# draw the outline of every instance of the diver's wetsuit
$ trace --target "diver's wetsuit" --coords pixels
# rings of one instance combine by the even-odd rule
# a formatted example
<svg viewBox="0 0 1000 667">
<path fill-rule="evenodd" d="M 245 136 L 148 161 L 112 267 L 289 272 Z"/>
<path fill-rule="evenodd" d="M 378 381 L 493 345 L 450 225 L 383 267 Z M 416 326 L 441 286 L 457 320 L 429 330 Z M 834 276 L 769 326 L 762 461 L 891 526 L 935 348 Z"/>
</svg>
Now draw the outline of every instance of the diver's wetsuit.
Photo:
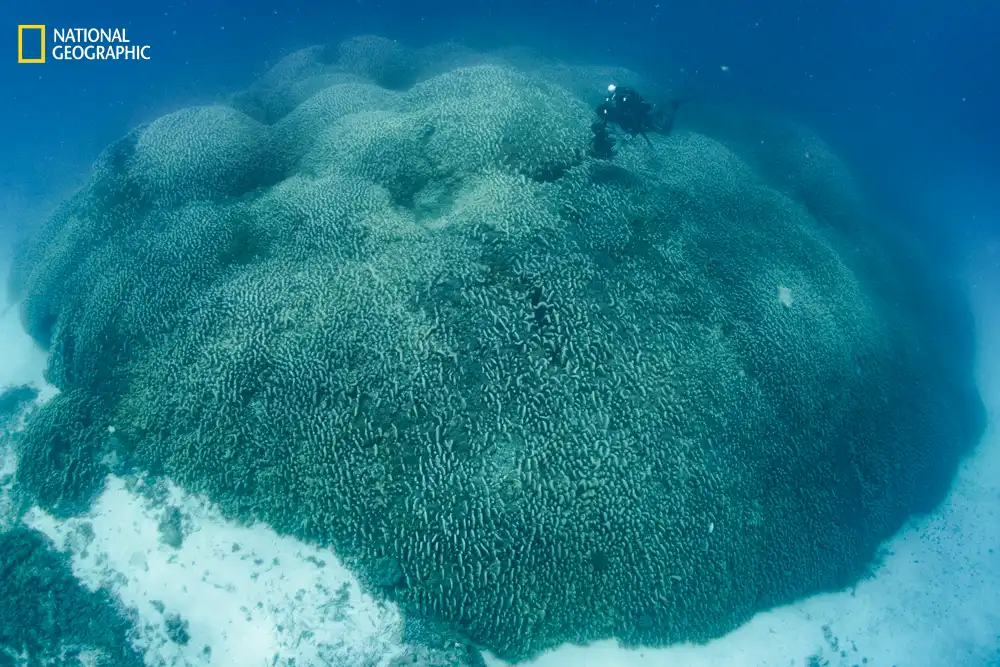
<svg viewBox="0 0 1000 667">
<path fill-rule="evenodd" d="M 617 124 L 625 132 L 630 135 L 640 134 L 645 137 L 646 132 L 655 129 L 654 119 L 652 115 L 653 105 L 643 100 L 640 94 L 633 89 L 625 87 L 609 89 L 610 94 L 597 109 L 598 115 L 605 123 L 609 122 Z"/>
<path fill-rule="evenodd" d="M 595 109 L 599 118 L 592 126 L 594 136 L 592 152 L 596 157 L 609 158 L 613 155 L 614 140 L 608 127 L 609 123 L 617 125 L 629 136 L 641 135 L 651 146 L 647 133 L 655 131 L 664 134 L 669 134 L 672 129 L 677 110 L 684 100 L 671 101 L 668 105 L 654 110 L 654 105 L 645 101 L 636 90 L 626 87 L 616 87 L 612 85 L 608 87 L 609 96 Z"/>
</svg>

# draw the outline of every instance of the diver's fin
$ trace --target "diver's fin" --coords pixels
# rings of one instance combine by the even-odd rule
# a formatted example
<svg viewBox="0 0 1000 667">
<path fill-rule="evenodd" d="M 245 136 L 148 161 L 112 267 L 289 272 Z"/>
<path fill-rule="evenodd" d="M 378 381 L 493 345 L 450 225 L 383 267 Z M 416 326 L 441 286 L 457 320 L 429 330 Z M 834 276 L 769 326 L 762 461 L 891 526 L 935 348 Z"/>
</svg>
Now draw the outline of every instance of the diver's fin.
<svg viewBox="0 0 1000 667">
<path fill-rule="evenodd" d="M 692 95 L 687 97 L 675 98 L 667 101 L 667 104 L 660 108 L 660 115 L 661 123 L 658 131 L 664 135 L 668 135 L 672 132 L 677 112 L 682 105 L 695 100 Z"/>
<path fill-rule="evenodd" d="M 668 101 L 675 112 L 681 105 L 686 104 L 695 100 L 695 96 L 691 96 L 681 97 L 672 99 Z"/>
</svg>

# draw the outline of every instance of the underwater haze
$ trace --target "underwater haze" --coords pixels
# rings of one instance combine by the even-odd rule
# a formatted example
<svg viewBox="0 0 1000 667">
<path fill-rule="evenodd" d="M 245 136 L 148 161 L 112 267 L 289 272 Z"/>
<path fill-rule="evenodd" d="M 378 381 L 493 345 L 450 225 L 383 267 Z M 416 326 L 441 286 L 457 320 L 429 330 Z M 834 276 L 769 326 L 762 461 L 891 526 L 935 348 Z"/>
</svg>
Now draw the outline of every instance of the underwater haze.
<svg viewBox="0 0 1000 667">
<path fill-rule="evenodd" d="M 1000 345 L 1000 94 L 994 81 L 1000 8 L 978 0 L 953 6 L 881 1 L 823 6 L 580 2 L 247 4 L 13 2 L 5 5 L 12 56 L 0 65 L 13 101 L 0 112 L 0 271 L 0 665 L 660 666 L 1000 666 Z"/>
</svg>

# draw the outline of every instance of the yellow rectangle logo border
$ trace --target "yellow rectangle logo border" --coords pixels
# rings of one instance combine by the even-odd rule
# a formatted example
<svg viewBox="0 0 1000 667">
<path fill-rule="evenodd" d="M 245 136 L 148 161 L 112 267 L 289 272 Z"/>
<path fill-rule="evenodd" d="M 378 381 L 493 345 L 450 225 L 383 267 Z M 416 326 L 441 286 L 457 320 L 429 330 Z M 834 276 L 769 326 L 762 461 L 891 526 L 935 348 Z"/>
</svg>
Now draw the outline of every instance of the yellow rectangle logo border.
<svg viewBox="0 0 1000 667">
<path fill-rule="evenodd" d="M 45 25 L 39 24 L 24 24 L 18 26 L 18 63 L 25 64 L 44 64 L 46 60 Z M 39 30 L 41 39 L 41 54 L 39 58 L 24 58 L 23 53 L 23 36 L 25 30 Z"/>
</svg>

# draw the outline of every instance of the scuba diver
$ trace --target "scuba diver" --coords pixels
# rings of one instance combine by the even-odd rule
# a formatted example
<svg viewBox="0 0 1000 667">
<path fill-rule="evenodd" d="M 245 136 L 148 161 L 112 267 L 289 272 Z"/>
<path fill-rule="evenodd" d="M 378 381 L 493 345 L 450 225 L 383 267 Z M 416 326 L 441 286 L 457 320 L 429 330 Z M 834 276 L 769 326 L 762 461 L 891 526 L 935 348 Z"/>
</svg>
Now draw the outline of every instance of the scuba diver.
<svg viewBox="0 0 1000 667">
<path fill-rule="evenodd" d="M 609 125 L 616 125 L 629 136 L 641 135 L 651 146 L 647 133 L 656 132 L 667 135 L 672 131 L 676 114 L 681 104 L 686 103 L 688 99 L 670 100 L 666 106 L 656 107 L 643 99 L 641 95 L 632 88 L 620 87 L 612 84 L 607 87 L 608 97 L 595 109 L 599 119 L 590 126 L 594 135 L 592 150 L 592 154 L 599 158 L 610 159 L 613 155 L 615 141 L 610 132 Z"/>
</svg>

